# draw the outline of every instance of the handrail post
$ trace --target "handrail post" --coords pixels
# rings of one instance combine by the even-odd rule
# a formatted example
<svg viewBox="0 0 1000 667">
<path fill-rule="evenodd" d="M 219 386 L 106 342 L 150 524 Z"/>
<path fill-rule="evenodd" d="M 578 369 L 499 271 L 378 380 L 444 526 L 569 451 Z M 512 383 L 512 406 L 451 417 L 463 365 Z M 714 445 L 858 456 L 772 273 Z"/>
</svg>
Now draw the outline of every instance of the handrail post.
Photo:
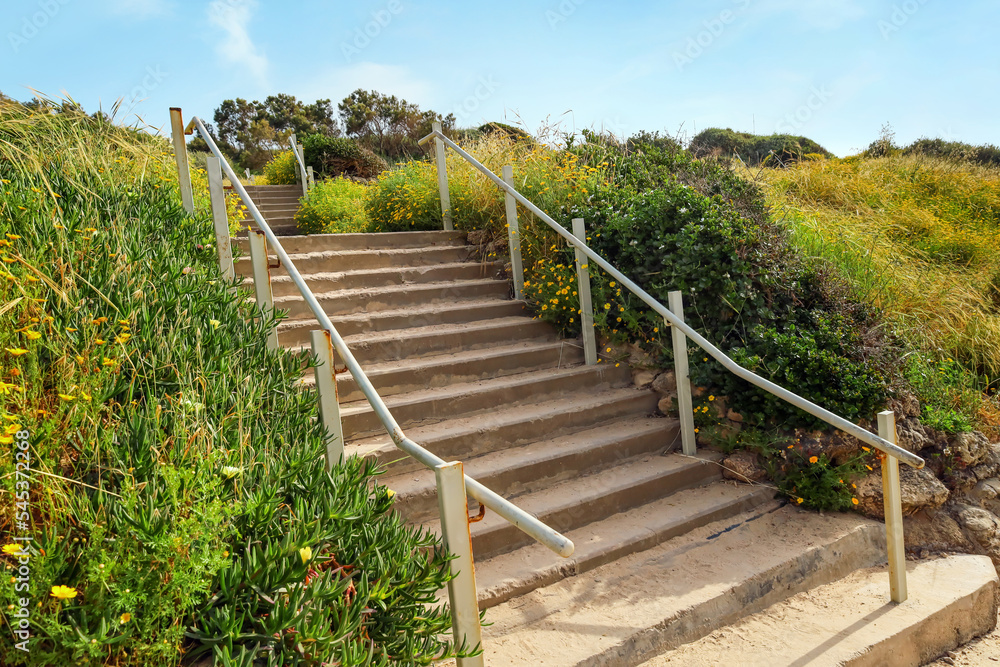
<svg viewBox="0 0 1000 667">
<path fill-rule="evenodd" d="M 519 300 L 524 300 L 524 274 L 522 261 L 520 237 L 517 214 L 517 204 L 515 199 L 510 193 L 505 191 L 505 200 L 509 247 L 512 271 L 514 291 L 514 299 Z M 502 169 L 503 181 L 513 188 L 513 169 L 511 165 L 505 165 Z"/>
<path fill-rule="evenodd" d="M 328 470 L 343 460 L 344 452 L 344 438 L 332 344 L 330 333 L 325 330 L 312 330 L 311 335 L 312 350 L 317 359 L 318 363 L 314 370 L 320 411 L 320 418 L 327 432 L 326 445 L 326 461 Z"/>
<path fill-rule="evenodd" d="M 298 162 L 300 170 L 303 189 L 303 196 L 307 196 L 308 194 L 309 185 L 308 172 L 306 171 L 304 155 L 304 145 L 301 143 L 297 143 L 298 155 Z"/>
<path fill-rule="evenodd" d="M 248 236 L 257 306 L 263 317 L 269 317 L 273 312 L 274 306 L 269 274 L 266 237 L 263 231 L 249 229 Z M 278 347 L 278 337 L 276 327 L 269 332 L 267 339 L 267 348 L 275 351 Z"/>
<path fill-rule="evenodd" d="M 222 273 L 226 280 L 232 280 L 235 275 L 226 200 L 223 184 L 221 161 L 216 156 L 208 156 L 207 165 L 208 180 L 218 257 Z"/>
<path fill-rule="evenodd" d="M 190 214 L 194 214 L 194 204 L 191 180 L 181 108 L 171 107 L 170 109 L 172 140 L 175 156 L 175 160 L 179 176 L 179 184 L 183 207 Z"/>
<path fill-rule="evenodd" d="M 315 180 L 314 169 L 312 165 L 307 165 L 307 170 L 309 189 L 311 190 L 315 185 Z"/>
<path fill-rule="evenodd" d="M 442 535 L 446 549 L 457 557 L 449 562 L 453 579 L 447 583 L 452 616 L 455 646 L 471 649 L 483 646 L 475 578 L 464 471 L 462 463 L 456 461 L 435 466 Z M 478 656 L 457 659 L 457 667 L 482 667 L 485 663 L 481 652 Z"/>
<path fill-rule="evenodd" d="M 682 452 L 686 455 L 691 456 L 695 455 L 697 447 L 694 428 L 693 405 L 689 376 L 689 363 L 687 349 L 687 336 L 677 327 L 671 326 L 669 320 L 665 324 L 671 328 L 674 358 L 676 387 L 681 430 Z M 680 321 L 684 323 L 683 306 L 683 296 L 681 291 L 671 291 L 668 295 L 668 308 Z"/>
<path fill-rule="evenodd" d="M 907 589 L 904 536 L 902 517 L 901 494 L 898 460 L 890 454 L 884 454 L 882 460 L 882 473 L 883 495 L 890 583 L 890 596 L 892 601 L 898 603 L 904 602 L 908 596 Z M 895 415 L 893 411 L 884 411 L 877 414 L 879 436 L 896 445 Z"/>
<path fill-rule="evenodd" d="M 594 320 L 591 296 L 591 287 L 589 273 L 589 263 L 587 258 L 580 248 L 574 246 L 577 272 L 581 324 L 585 361 L 586 365 L 594 365 L 598 362 Z M 573 235 L 585 243 L 586 239 L 586 232 L 583 218 L 576 218 L 572 220 Z"/>
<path fill-rule="evenodd" d="M 447 175 L 446 162 L 445 146 L 443 142 L 439 137 L 435 136 L 435 157 L 443 221 L 443 229 L 449 231 L 453 230 L 453 224 Z M 433 132 L 442 132 L 442 127 L 440 121 L 436 121 L 432 122 Z"/>
</svg>

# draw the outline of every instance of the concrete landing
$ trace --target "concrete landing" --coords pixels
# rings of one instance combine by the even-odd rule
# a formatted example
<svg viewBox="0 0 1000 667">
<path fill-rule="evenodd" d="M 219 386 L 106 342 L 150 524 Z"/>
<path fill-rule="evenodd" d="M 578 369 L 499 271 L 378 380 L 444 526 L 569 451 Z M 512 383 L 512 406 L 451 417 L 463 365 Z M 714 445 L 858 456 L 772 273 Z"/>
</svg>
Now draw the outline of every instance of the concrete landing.
<svg viewBox="0 0 1000 667">
<path fill-rule="evenodd" d="M 705 635 L 800 592 L 834 581 L 860 568 L 876 565 L 884 560 L 884 526 L 852 514 L 820 516 L 787 506 L 772 511 L 756 510 L 708 524 L 655 547 L 519 596 L 487 611 L 484 638 L 487 665 L 491 667 L 541 665 L 631 666 Z M 740 663 L 712 660 L 705 664 L 728 665 Z"/>
<path fill-rule="evenodd" d="M 907 667 L 923 665 L 979 635 L 989 632 L 996 625 L 998 578 L 989 557 L 958 555 L 936 560 L 908 563 L 909 598 L 899 606 L 888 601 L 888 574 L 884 567 L 859 570 L 843 579 L 794 596 L 733 625 L 644 663 L 644 667 L 680 666 L 691 667 L 725 665 L 755 667 L 885 666 Z"/>
</svg>

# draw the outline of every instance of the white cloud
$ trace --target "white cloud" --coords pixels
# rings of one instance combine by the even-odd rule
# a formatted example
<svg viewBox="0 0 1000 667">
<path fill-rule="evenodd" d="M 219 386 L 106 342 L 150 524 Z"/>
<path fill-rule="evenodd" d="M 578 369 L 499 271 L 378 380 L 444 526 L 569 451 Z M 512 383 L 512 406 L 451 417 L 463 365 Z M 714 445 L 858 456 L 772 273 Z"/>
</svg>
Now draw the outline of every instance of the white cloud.
<svg viewBox="0 0 1000 667">
<path fill-rule="evenodd" d="M 136 18 L 143 19 L 169 14 L 172 8 L 171 4 L 166 0 L 111 0 L 110 6 L 112 11 L 117 14 L 129 16 Z"/>
<path fill-rule="evenodd" d="M 259 85 L 266 88 L 270 63 L 267 58 L 254 43 L 249 34 L 248 27 L 257 6 L 256 0 L 215 0 L 209 5 L 208 14 L 209 23 L 225 31 L 225 38 L 216 49 L 223 62 L 235 65 L 248 71 L 257 81 Z"/>
</svg>

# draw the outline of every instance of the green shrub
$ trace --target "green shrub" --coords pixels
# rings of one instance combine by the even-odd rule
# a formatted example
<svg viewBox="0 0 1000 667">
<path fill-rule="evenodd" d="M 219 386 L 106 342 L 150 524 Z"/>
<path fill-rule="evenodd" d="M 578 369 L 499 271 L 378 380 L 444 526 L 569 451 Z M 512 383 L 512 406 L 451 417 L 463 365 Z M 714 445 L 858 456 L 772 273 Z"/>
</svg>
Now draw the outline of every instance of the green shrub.
<svg viewBox="0 0 1000 667">
<path fill-rule="evenodd" d="M 379 232 L 408 231 L 441 229 L 443 222 L 435 166 L 427 162 L 411 161 L 398 168 L 383 173 L 376 183 L 372 185 L 365 206 L 370 225 L 368 231 Z"/>
<path fill-rule="evenodd" d="M 298 230 L 304 234 L 327 233 L 359 233 L 368 231 L 369 224 L 366 212 L 365 203 L 368 187 L 346 178 L 342 177 L 318 182 L 310 191 L 295 216 Z"/>
<path fill-rule="evenodd" d="M 689 149 L 696 156 L 706 156 L 717 155 L 725 157 L 737 156 L 748 165 L 766 164 L 771 167 L 798 161 L 811 153 L 832 158 L 832 154 L 820 145 L 806 137 L 783 134 L 761 135 L 734 131 L 730 129 L 710 128 L 701 132 L 692 139 Z"/>
<path fill-rule="evenodd" d="M 375 177 L 388 168 L 387 162 L 369 150 L 359 145 L 357 141 L 344 137 L 332 137 L 322 134 L 313 134 L 303 137 L 303 148 L 306 165 L 313 167 L 317 177 L 340 176 L 344 175 L 367 179 Z"/>
<path fill-rule="evenodd" d="M 477 130 L 480 134 L 500 133 L 514 141 L 523 140 L 533 142 L 533 138 L 528 133 L 522 129 L 511 125 L 495 121 L 480 125 Z"/>
<path fill-rule="evenodd" d="M 926 138 L 920 138 L 902 150 L 903 155 L 924 155 L 962 161 L 969 161 L 990 166 L 1000 166 L 1000 148 L 990 144 L 976 146 L 962 142 L 949 141 L 939 138 L 932 139 Z"/>
<path fill-rule="evenodd" d="M 591 245 L 661 303 L 667 303 L 670 290 L 681 290 L 686 296 L 687 321 L 716 345 L 766 377 L 846 417 L 869 415 L 884 402 L 886 389 L 877 336 L 862 345 L 862 335 L 873 328 L 864 309 L 851 310 L 833 298 L 823 280 L 791 252 L 781 230 L 770 224 L 759 225 L 737 214 L 721 197 L 707 197 L 676 181 L 642 193 L 626 203 L 612 201 L 594 208 Z M 671 363 L 672 351 L 664 336 L 661 318 L 598 271 L 594 279 L 596 321 L 615 341 L 640 343 L 659 357 L 664 366 Z M 815 418 L 743 382 L 705 356 L 697 355 L 691 362 L 691 379 L 699 385 L 714 387 L 731 399 L 735 409 L 757 423 L 817 424 Z"/>
<path fill-rule="evenodd" d="M 263 175 L 269 185 L 293 185 L 299 183 L 299 167 L 297 159 L 292 151 L 288 150 L 280 153 L 264 165 L 263 170 Z"/>
<path fill-rule="evenodd" d="M 19 592 L 9 577 L 0 578 L 0 620 L 9 628 L 21 597 L 31 601 L 31 636 L 26 653 L 15 649 L 11 632 L 0 635 L 0 652 L 8 665 L 175 665 L 208 652 L 220 665 L 282 664 L 426 664 L 451 651 L 443 639 L 450 629 L 448 613 L 434 604 L 437 592 L 450 575 L 437 538 L 402 524 L 372 462 L 354 458 L 328 472 L 323 461 L 326 434 L 317 417 L 315 393 L 297 388 L 306 358 L 266 348 L 266 336 L 277 321 L 258 317 L 239 282 L 223 280 L 210 242 L 214 232 L 203 187 L 197 192 L 198 215 L 188 216 L 181 206 L 167 142 L 74 113 L 38 113 L 0 102 L 0 240 L 3 253 L 0 410 L 6 449 L 14 426 L 30 433 L 31 476 L 29 526 L 15 530 L 15 457 L 0 456 L 0 533 L 33 535 L 29 589 Z M 51 595 L 57 585 L 73 594 L 64 601 Z M 0 560 L 9 571 L 16 559 L 6 550 Z"/>
</svg>

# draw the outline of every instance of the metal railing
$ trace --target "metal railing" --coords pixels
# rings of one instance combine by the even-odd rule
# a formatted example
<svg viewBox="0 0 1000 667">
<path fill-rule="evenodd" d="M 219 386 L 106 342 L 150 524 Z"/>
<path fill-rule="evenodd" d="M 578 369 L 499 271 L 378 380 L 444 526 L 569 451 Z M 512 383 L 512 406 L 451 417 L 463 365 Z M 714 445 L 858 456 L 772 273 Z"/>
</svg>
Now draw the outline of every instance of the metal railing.
<svg viewBox="0 0 1000 667">
<path fill-rule="evenodd" d="M 312 332 L 312 347 L 319 363 L 315 369 L 321 419 L 327 431 L 327 464 L 331 466 L 344 457 L 344 445 L 332 350 L 339 355 L 395 445 L 404 452 L 435 472 L 443 537 L 446 547 L 457 556 L 450 565 L 454 577 L 448 585 L 456 646 L 478 647 L 482 643 L 466 494 L 560 556 L 569 558 L 575 547 L 571 540 L 464 473 L 462 462 L 446 462 L 406 436 L 269 226 L 200 118 L 194 116 L 185 129 L 179 108 L 171 108 L 173 137 L 183 203 L 189 214 L 194 212 L 193 198 L 184 137 L 197 129 L 213 154 L 208 161 L 209 184 L 220 264 L 226 277 L 235 277 L 222 180 L 224 172 L 261 231 L 249 230 L 248 235 L 258 308 L 266 316 L 273 308 L 267 257 L 267 244 L 273 250 L 322 328 Z M 459 667 L 483 666 L 483 656 L 457 659 Z M 278 347 L 277 332 L 272 330 L 267 343 L 273 348 Z"/>
<path fill-rule="evenodd" d="M 450 148 L 497 185 L 505 193 L 511 263 L 514 271 L 515 296 L 522 299 L 523 274 L 518 226 L 516 203 L 520 204 L 545 223 L 575 249 L 586 363 L 597 363 L 596 340 L 590 299 L 589 262 L 593 262 L 639 298 L 671 326 L 683 450 L 685 454 L 693 455 L 696 450 L 691 392 L 688 380 L 686 340 L 691 340 L 733 374 L 799 408 L 884 453 L 882 469 L 891 597 L 896 603 L 906 600 L 905 562 L 898 464 L 900 460 L 915 468 L 923 468 L 924 459 L 896 445 L 895 414 L 889 410 L 878 414 L 879 436 L 739 365 L 685 322 L 683 316 L 682 294 L 678 291 L 670 292 L 669 308 L 658 301 L 587 245 L 583 219 L 574 219 L 572 234 L 513 187 L 513 167 L 503 166 L 503 178 L 499 177 L 445 135 L 439 122 L 434 122 L 431 133 L 417 142 L 422 145 L 431 139 L 435 140 L 435 157 L 445 229 L 452 227 L 445 154 L 445 147 Z"/>
</svg>

